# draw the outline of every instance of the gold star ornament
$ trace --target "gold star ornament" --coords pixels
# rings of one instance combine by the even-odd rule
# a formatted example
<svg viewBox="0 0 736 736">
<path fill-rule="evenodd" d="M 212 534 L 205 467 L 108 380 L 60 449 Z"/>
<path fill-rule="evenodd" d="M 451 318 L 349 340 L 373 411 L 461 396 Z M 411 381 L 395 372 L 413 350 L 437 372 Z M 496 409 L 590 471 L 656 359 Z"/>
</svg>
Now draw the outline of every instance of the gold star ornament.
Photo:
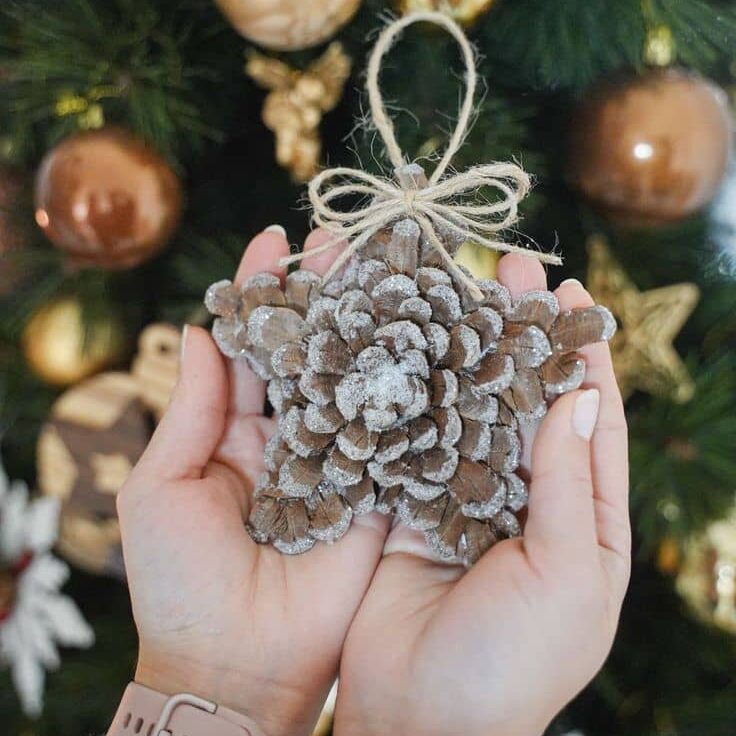
<svg viewBox="0 0 736 736">
<path fill-rule="evenodd" d="M 619 329 L 611 344 L 615 372 L 624 400 L 637 390 L 682 403 L 691 399 L 694 391 L 694 383 L 672 343 L 686 321 L 692 313 L 699 299 L 699 288 L 693 283 L 682 283 L 641 292 L 614 257 L 603 238 L 595 236 L 590 239 L 588 246 L 589 253 L 588 288 L 595 301 L 608 307 L 619 322 Z"/>
</svg>

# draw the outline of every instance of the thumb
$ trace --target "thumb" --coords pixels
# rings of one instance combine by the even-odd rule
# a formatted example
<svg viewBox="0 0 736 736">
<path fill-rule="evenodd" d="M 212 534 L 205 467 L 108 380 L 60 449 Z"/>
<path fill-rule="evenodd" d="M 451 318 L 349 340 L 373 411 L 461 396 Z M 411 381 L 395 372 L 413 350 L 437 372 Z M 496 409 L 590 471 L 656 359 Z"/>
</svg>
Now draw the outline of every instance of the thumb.
<svg viewBox="0 0 736 736">
<path fill-rule="evenodd" d="M 572 555 L 589 554 L 597 543 L 592 482 L 590 440 L 597 422 L 600 396 L 597 389 L 568 393 L 554 403 L 538 431 L 532 453 L 532 477 L 529 498 L 528 518 L 525 530 L 525 542 L 529 545 L 543 547 L 545 557 L 568 557 Z"/>
<path fill-rule="evenodd" d="M 215 450 L 224 430 L 227 408 L 228 388 L 226 371 L 221 355 L 208 333 L 202 328 L 185 326 L 181 344 L 181 355 L 178 381 L 169 405 L 136 469 L 136 473 L 167 480 L 199 477 Z"/>
</svg>

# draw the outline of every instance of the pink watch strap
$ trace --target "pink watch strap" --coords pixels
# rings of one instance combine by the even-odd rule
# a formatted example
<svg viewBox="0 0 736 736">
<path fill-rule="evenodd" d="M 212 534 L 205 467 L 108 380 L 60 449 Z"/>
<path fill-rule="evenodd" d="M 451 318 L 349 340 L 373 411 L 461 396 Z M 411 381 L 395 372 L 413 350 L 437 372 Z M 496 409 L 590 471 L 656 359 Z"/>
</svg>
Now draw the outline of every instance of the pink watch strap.
<svg viewBox="0 0 736 736">
<path fill-rule="evenodd" d="M 167 696 L 135 683 L 129 683 L 107 736 L 265 736 L 262 730 L 249 718 L 224 707 L 190 694 Z"/>
</svg>

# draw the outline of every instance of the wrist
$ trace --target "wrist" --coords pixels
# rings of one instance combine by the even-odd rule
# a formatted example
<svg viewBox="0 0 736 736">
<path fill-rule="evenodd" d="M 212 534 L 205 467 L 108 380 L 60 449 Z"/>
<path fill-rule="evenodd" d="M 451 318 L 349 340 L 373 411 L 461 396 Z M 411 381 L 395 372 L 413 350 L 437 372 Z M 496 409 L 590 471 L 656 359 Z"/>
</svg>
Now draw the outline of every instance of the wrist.
<svg viewBox="0 0 736 736">
<path fill-rule="evenodd" d="M 136 683 L 168 696 L 184 693 L 189 693 L 227 708 L 250 718 L 269 736 L 308 736 L 319 712 L 319 706 L 311 707 L 305 693 L 297 689 L 287 689 L 274 682 L 267 682 L 244 670 L 234 670 L 203 663 L 195 659 L 177 655 L 155 654 L 141 650 L 134 678 Z"/>
<path fill-rule="evenodd" d="M 211 701 L 186 693 L 168 696 L 137 683 L 130 683 L 126 688 L 107 736 L 131 736 L 131 733 L 149 736 L 220 736 L 266 736 L 258 724 L 250 718 Z"/>
<path fill-rule="evenodd" d="M 235 683 L 229 681 L 228 674 L 187 659 L 170 657 L 145 658 L 140 655 L 133 680 L 139 684 L 168 696 L 186 692 L 243 713 L 246 704 L 240 689 L 236 689 Z"/>
</svg>

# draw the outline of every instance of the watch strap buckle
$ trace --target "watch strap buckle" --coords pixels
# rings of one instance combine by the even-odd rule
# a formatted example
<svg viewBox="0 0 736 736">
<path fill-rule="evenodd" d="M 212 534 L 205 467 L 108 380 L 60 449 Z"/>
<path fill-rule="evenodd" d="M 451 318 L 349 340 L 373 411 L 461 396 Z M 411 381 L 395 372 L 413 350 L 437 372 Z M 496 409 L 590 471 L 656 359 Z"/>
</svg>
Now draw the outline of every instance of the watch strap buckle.
<svg viewBox="0 0 736 736">
<path fill-rule="evenodd" d="M 188 693 L 179 693 L 168 698 L 154 727 L 152 734 L 154 736 L 172 736 L 172 732 L 168 728 L 169 723 L 176 708 L 182 705 L 192 706 L 208 713 L 213 714 L 217 711 L 217 705 L 210 701 Z"/>
</svg>

